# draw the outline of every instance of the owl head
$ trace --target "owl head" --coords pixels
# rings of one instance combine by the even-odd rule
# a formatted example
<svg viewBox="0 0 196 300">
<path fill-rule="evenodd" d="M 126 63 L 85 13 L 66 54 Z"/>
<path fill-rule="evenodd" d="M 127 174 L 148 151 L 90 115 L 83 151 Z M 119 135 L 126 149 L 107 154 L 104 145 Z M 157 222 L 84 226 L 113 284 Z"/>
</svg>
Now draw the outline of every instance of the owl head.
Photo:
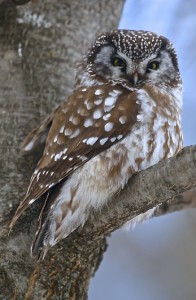
<svg viewBox="0 0 196 300">
<path fill-rule="evenodd" d="M 110 32 L 100 35 L 87 53 L 83 62 L 85 65 L 84 69 L 86 70 L 90 78 L 94 80 L 93 84 L 101 82 L 101 83 L 111 81 L 125 83 L 131 87 L 140 85 L 145 83 L 160 84 L 170 85 L 180 80 L 180 77 L 177 58 L 175 50 L 170 41 L 164 37 L 148 31 L 120 30 L 115 30 Z"/>
</svg>

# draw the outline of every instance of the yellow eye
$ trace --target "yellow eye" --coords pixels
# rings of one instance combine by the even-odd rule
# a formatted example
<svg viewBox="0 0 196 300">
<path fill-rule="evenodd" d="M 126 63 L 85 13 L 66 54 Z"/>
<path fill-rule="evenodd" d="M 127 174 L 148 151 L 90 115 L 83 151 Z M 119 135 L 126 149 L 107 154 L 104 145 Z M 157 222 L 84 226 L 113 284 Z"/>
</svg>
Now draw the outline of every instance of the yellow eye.
<svg viewBox="0 0 196 300">
<path fill-rule="evenodd" d="M 124 68 L 126 65 L 124 60 L 118 57 L 114 57 L 112 60 L 112 62 L 113 66 L 118 67 Z"/>
<path fill-rule="evenodd" d="M 161 64 L 157 61 L 154 61 L 150 62 L 147 66 L 147 72 L 150 72 L 152 70 L 157 70 L 159 68 L 159 64 Z"/>
</svg>

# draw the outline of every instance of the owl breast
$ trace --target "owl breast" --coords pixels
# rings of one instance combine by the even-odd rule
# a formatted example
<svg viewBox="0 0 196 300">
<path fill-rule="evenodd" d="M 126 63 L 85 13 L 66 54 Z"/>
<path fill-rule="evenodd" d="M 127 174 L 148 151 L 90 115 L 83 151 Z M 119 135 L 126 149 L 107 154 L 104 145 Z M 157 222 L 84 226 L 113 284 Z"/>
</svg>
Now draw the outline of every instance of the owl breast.
<svg viewBox="0 0 196 300">
<path fill-rule="evenodd" d="M 130 177 L 137 172 L 147 168 L 155 164 L 161 160 L 168 158 L 176 154 L 183 147 L 180 121 L 181 99 L 178 99 L 180 105 L 176 105 L 176 100 L 173 95 L 160 88 L 155 87 L 151 85 L 146 85 L 143 89 L 137 91 L 137 101 L 141 108 L 137 117 L 138 122 L 132 129 L 132 131 L 123 139 L 85 164 L 76 174 L 81 177 L 80 180 L 87 180 L 84 186 L 91 185 L 89 192 L 89 200 L 93 207 L 101 206 L 101 203 L 105 203 L 106 198 L 124 187 Z M 180 83 L 177 88 L 180 96 L 182 87 Z M 92 192 L 94 196 L 92 198 Z"/>
</svg>

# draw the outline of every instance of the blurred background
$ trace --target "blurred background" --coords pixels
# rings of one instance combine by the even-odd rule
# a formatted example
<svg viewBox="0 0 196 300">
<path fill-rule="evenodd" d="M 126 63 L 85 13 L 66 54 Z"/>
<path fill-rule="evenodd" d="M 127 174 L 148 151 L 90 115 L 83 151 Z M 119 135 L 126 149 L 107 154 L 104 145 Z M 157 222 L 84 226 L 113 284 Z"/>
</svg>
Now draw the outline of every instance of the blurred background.
<svg viewBox="0 0 196 300">
<path fill-rule="evenodd" d="M 133 231 L 127 231 L 119 230 L 112 235 L 108 240 L 108 250 L 100 267 L 91 283 L 89 295 L 89 300 L 186 300 L 196 300 L 196 210 L 193 209 L 182 212 L 172 214 L 163 217 L 155 218 L 137 226 Z M 196 102 L 194 90 L 196 86 L 196 0 L 191 0 L 187 1 L 181 0 L 127 0 L 125 4 L 119 28 L 134 29 L 141 29 L 153 31 L 163 35 L 170 39 L 176 47 L 178 55 L 180 68 L 184 85 L 183 123 L 184 141 L 185 146 L 195 144 L 196 140 Z"/>
</svg>

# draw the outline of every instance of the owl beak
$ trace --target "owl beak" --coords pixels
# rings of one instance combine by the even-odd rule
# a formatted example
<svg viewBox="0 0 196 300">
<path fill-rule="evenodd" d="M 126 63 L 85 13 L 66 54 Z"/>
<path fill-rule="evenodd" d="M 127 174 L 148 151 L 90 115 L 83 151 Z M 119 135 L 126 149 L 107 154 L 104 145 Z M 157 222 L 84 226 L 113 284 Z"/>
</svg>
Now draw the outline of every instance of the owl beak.
<svg viewBox="0 0 196 300">
<path fill-rule="evenodd" d="M 142 77 L 140 73 L 136 70 L 133 71 L 129 73 L 127 73 L 127 78 L 130 83 L 136 86 L 141 80 L 142 78 L 140 77 Z"/>
<path fill-rule="evenodd" d="M 138 73 L 136 71 L 133 75 L 133 81 L 136 86 L 138 82 Z"/>
</svg>

